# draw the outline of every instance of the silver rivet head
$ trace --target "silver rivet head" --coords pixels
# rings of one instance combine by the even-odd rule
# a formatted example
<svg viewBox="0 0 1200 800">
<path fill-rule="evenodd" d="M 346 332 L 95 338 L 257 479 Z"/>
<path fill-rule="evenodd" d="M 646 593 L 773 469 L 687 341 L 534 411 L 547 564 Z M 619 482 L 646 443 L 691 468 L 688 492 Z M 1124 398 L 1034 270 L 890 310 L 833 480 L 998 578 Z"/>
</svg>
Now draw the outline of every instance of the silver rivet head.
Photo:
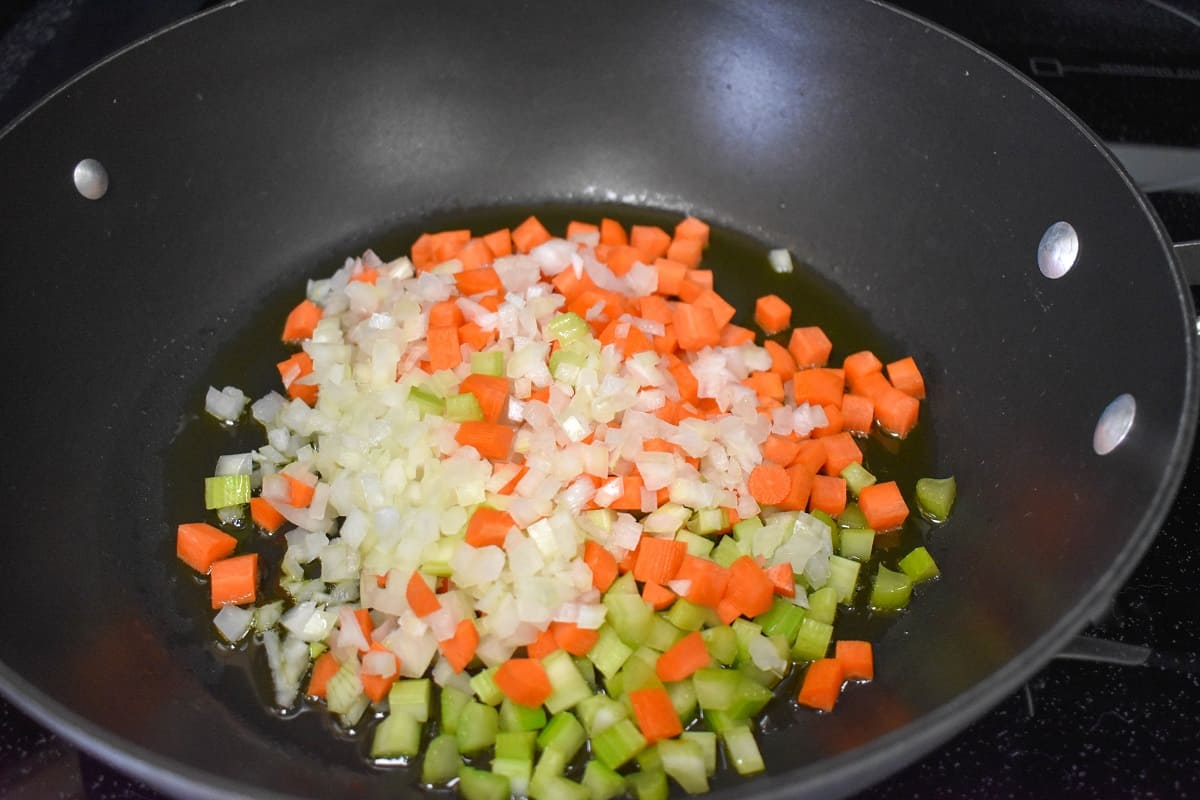
<svg viewBox="0 0 1200 800">
<path fill-rule="evenodd" d="M 1136 413 L 1136 402 L 1133 396 L 1127 393 L 1117 396 L 1101 413 L 1094 432 L 1093 441 L 1094 451 L 1099 455 L 1107 455 L 1124 441 L 1132 428 Z"/>
<path fill-rule="evenodd" d="M 109 188 L 109 177 L 106 169 L 100 162 L 94 159 L 88 158 L 80 161 L 74 168 L 73 178 L 76 189 L 84 197 L 91 200 L 97 200 L 103 197 Z"/>
<path fill-rule="evenodd" d="M 1053 280 L 1065 275 L 1075 264 L 1079 250 L 1079 240 L 1075 229 L 1068 222 L 1060 221 L 1051 225 L 1042 236 L 1037 253 L 1038 266 L 1043 275 Z"/>
</svg>

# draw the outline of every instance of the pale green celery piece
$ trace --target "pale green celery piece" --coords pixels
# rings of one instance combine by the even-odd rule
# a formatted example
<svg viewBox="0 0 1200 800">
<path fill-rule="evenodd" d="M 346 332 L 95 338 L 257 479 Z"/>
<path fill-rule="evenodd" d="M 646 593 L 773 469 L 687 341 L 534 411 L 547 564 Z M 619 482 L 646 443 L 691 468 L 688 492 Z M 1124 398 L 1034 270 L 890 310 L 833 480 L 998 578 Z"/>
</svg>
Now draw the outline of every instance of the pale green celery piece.
<svg viewBox="0 0 1200 800">
<path fill-rule="evenodd" d="M 860 494 L 863 489 L 877 483 L 877 478 L 860 464 L 856 462 L 852 462 L 841 471 L 840 476 L 846 480 L 847 487 L 851 493 L 856 497 Z"/>
<path fill-rule="evenodd" d="M 559 341 L 561 345 L 567 345 L 574 341 L 590 334 L 590 328 L 583 318 L 573 312 L 555 315 L 545 327 L 550 338 Z"/>
<path fill-rule="evenodd" d="M 476 374 L 500 377 L 504 377 L 504 354 L 500 351 L 475 352 L 471 354 L 470 364 L 472 373 Z"/>
<path fill-rule="evenodd" d="M 588 653 L 587 657 L 606 679 L 610 679 L 617 674 L 626 661 L 633 654 L 633 649 L 624 643 L 610 624 L 604 624 L 599 631 L 599 637 L 596 643 Z"/>
<path fill-rule="evenodd" d="M 693 631 L 700 630 L 708 618 L 708 609 L 683 598 L 678 598 L 666 612 L 667 619 L 674 628 L 683 631 Z"/>
<path fill-rule="evenodd" d="M 837 520 L 839 527 L 844 528 L 869 528 L 869 524 L 859 506 L 852 502 L 847 504 L 842 513 L 838 515 Z"/>
<path fill-rule="evenodd" d="M 816 621 L 831 625 L 834 623 L 837 611 L 838 597 L 837 589 L 828 585 L 808 595 L 809 607 L 806 616 Z"/>
<path fill-rule="evenodd" d="M 838 602 L 842 604 L 850 604 L 857 589 L 857 582 L 861 566 L 859 562 L 835 555 L 829 557 L 830 574 L 826 585 L 833 588 L 837 594 Z"/>
<path fill-rule="evenodd" d="M 799 662 L 813 661 L 826 657 L 832 637 L 833 631 L 832 625 L 814 620 L 809 615 L 802 622 L 792 647 L 792 660 Z"/>
<path fill-rule="evenodd" d="M 669 683 L 665 686 L 677 715 L 686 725 L 694 718 L 698 710 L 698 701 L 696 692 L 690 677 L 680 681 Z"/>
<path fill-rule="evenodd" d="M 468 704 L 472 702 L 470 694 L 451 687 L 442 687 L 440 691 L 440 720 L 442 732 L 452 734 L 456 733 L 461 714 Z"/>
<path fill-rule="evenodd" d="M 496 708 L 471 700 L 461 711 L 455 733 L 459 752 L 464 753 L 473 753 L 489 748 L 494 744 L 499 728 L 499 716 Z"/>
<path fill-rule="evenodd" d="M 553 690 L 544 705 L 551 715 L 569 709 L 593 693 L 576 666 L 570 654 L 562 650 L 558 650 L 545 657 L 542 662 Z"/>
<path fill-rule="evenodd" d="M 625 781 L 623 777 L 596 759 L 592 759 L 586 764 L 582 780 L 582 785 L 589 790 L 591 800 L 609 800 L 625 793 Z"/>
<path fill-rule="evenodd" d="M 482 421 L 484 417 L 481 407 L 475 394 L 469 392 L 449 396 L 445 401 L 445 417 L 452 422 Z"/>
<path fill-rule="evenodd" d="M 725 746 L 727 757 L 739 774 L 744 775 L 753 774 L 764 770 L 765 766 L 751 728 L 748 724 L 744 723 L 739 725 L 731 725 L 721 733 L 721 738 Z"/>
<path fill-rule="evenodd" d="M 715 508 L 706 508 L 697 510 L 688 521 L 687 526 L 688 530 L 699 535 L 705 535 L 714 534 L 724 530 L 728 527 L 728 515 L 724 508 L 717 507 Z"/>
<path fill-rule="evenodd" d="M 503 700 L 505 696 L 495 682 L 494 677 L 498 670 L 498 666 L 483 670 L 470 679 L 469 684 L 480 701 L 491 706 L 498 706 Z"/>
<path fill-rule="evenodd" d="M 422 417 L 430 414 L 444 417 L 446 410 L 446 404 L 444 399 L 433 392 L 416 386 L 410 388 L 408 397 L 409 401 L 416 405 Z"/>
<path fill-rule="evenodd" d="M 732 527 L 732 533 L 734 538 L 739 542 L 746 541 L 753 536 L 754 532 L 763 526 L 763 522 L 759 516 L 753 516 L 735 523 Z"/>
<path fill-rule="evenodd" d="M 484 770 L 476 769 L 464 764 L 459 770 L 459 777 L 458 790 L 464 800 L 509 800 L 511 793 L 511 785 L 508 777 Z"/>
<path fill-rule="evenodd" d="M 682 541 L 686 544 L 688 554 L 700 558 L 708 558 L 715 547 L 714 541 L 686 530 L 681 530 L 676 533 L 675 538 L 678 541 Z"/>
<path fill-rule="evenodd" d="M 635 800 L 668 800 L 669 790 L 665 772 L 654 769 L 654 771 L 641 771 L 630 774 L 626 778 L 626 783 Z"/>
<path fill-rule="evenodd" d="M 874 530 L 867 528 L 848 528 L 841 531 L 839 550 L 841 556 L 865 562 L 869 560 L 872 552 L 876 534 Z"/>
<path fill-rule="evenodd" d="M 647 637 L 645 641 L 645 645 L 661 653 L 669 649 L 684 635 L 682 631 L 660 614 L 655 614 Z"/>
<path fill-rule="evenodd" d="M 680 738 L 673 740 L 665 740 L 657 743 L 664 771 L 682 787 L 688 794 L 700 794 L 708 791 L 709 787 L 704 752 L 698 743 Z"/>
<path fill-rule="evenodd" d="M 891 570 L 879 564 L 873 584 L 870 599 L 870 605 L 875 608 L 883 610 L 898 610 L 907 606 L 911 595 L 912 587 L 912 579 L 904 573 Z"/>
<path fill-rule="evenodd" d="M 570 761 L 587 740 L 587 735 L 585 729 L 576 717 L 570 711 L 563 711 L 555 714 L 547 725 L 536 737 L 537 746 L 542 751 L 557 751 L 565 763 Z"/>
<path fill-rule="evenodd" d="M 453 734 L 444 733 L 432 739 L 425 750 L 422 762 L 421 782 L 428 785 L 441 785 L 447 783 L 457 777 L 461 762 L 457 747 L 456 738 Z"/>
<path fill-rule="evenodd" d="M 685 731 L 681 735 L 681 740 L 694 742 L 700 747 L 705 766 L 706 775 L 711 776 L 715 774 L 717 765 L 716 749 L 717 745 L 717 734 L 709 731 Z"/>
<path fill-rule="evenodd" d="M 924 478 L 918 480 L 916 486 L 916 497 L 919 511 L 930 520 L 936 522 L 942 522 L 949 518 L 956 498 L 956 479 L 952 476 L 944 479 Z"/>
<path fill-rule="evenodd" d="M 701 634 L 705 641 L 706 646 L 714 660 L 720 664 L 731 665 L 737 657 L 738 649 L 738 641 L 736 633 L 728 626 L 721 625 L 715 627 L 704 629 Z"/>
<path fill-rule="evenodd" d="M 627 718 L 618 721 L 593 737 L 591 743 L 592 754 L 605 766 L 614 770 L 619 768 L 639 754 L 647 745 L 646 739 L 631 720 Z"/>
<path fill-rule="evenodd" d="M 241 505 L 249 502 L 251 498 L 250 476 L 245 474 L 234 474 L 205 478 L 205 508 L 209 510 L 226 508 Z"/>
<path fill-rule="evenodd" d="M 923 546 L 918 546 L 900 560 L 899 565 L 902 571 L 915 583 L 934 578 L 940 574 L 940 570 L 928 550 Z"/>
<path fill-rule="evenodd" d="M 388 697 L 389 708 L 392 712 L 399 711 L 407 713 L 419 722 L 428 721 L 430 713 L 432 682 L 428 679 L 402 679 L 396 681 L 389 690 Z"/>
<path fill-rule="evenodd" d="M 415 756 L 421 751 L 421 723 L 403 711 L 393 711 L 376 726 L 372 740 L 370 754 L 372 758 L 385 759 Z"/>
<path fill-rule="evenodd" d="M 749 552 L 749 547 L 747 544 L 747 551 L 743 552 L 737 540 L 732 536 L 725 536 L 720 538 L 716 546 L 710 556 L 711 560 L 723 567 L 728 568 L 736 559 Z"/>
</svg>

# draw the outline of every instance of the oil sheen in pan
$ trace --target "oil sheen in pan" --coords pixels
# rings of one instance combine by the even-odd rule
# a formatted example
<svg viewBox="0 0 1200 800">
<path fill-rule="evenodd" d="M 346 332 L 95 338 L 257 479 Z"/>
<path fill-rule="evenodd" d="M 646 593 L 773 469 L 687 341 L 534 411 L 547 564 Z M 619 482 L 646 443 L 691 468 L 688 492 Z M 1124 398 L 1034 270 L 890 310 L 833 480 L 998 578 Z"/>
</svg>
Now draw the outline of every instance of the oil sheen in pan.
<svg viewBox="0 0 1200 800">
<path fill-rule="evenodd" d="M 370 247 L 386 261 L 404 254 L 421 231 L 468 228 L 477 233 L 515 225 L 534 212 L 553 234 L 561 235 L 570 219 L 597 221 L 604 215 L 626 224 L 655 224 L 671 230 L 680 214 L 619 205 L 559 205 L 512 208 L 503 207 L 449 212 L 424 218 L 361 242 L 331 264 L 297 265 L 297 277 L 283 290 L 265 299 L 243 320 L 229 344 L 219 352 L 189 394 L 195 406 L 181 412 L 184 422 L 166 459 L 165 516 L 169 526 L 202 519 L 216 524 L 215 515 L 202 509 L 202 483 L 221 454 L 247 451 L 264 444 L 263 430 L 248 415 L 234 428 L 225 427 L 202 411 L 206 387 L 239 386 L 252 400 L 280 387 L 275 364 L 293 352 L 278 339 L 287 311 L 303 298 L 304 279 L 330 275 L 345 258 Z M 908 355 L 908 349 L 929 343 L 894 343 L 885 333 L 872 327 L 848 294 L 799 262 L 793 274 L 776 274 L 768 267 L 767 252 L 774 245 L 714 224 L 702 267 L 713 270 L 717 290 L 739 310 L 735 323 L 751 327 L 755 297 L 776 293 L 793 307 L 793 325 L 820 325 L 834 343 L 833 362 L 858 349 L 872 349 L 885 361 Z M 305 751 L 321 753 L 328 759 L 376 770 L 366 753 L 375 719 L 369 709 L 355 730 L 343 730 L 321 705 L 302 700 L 295 709 L 283 713 L 273 706 L 269 672 L 262 647 L 248 638 L 234 648 L 220 643 L 211 619 L 206 582 L 174 558 L 162 568 L 178 572 L 177 591 L 171 599 L 181 614 L 193 620 L 196 640 L 222 668 L 211 690 L 235 708 L 275 717 L 281 734 Z M 923 405 L 920 423 L 903 443 L 875 432 L 865 440 L 865 465 L 882 480 L 897 480 L 911 507 L 915 480 L 932 474 L 933 455 L 929 430 L 937 416 L 936 395 Z M 863 603 L 875 562 L 895 569 L 898 558 L 925 541 L 930 525 L 914 513 L 901 531 L 878 537 L 871 565 L 861 571 L 857 604 L 852 608 L 840 608 L 835 633 L 838 638 L 877 639 L 895 617 L 871 612 Z M 238 552 L 258 552 L 263 573 L 260 601 L 284 597 L 278 585 L 279 565 L 285 546 L 282 535 L 264 536 L 248 524 L 220 526 L 240 540 Z M 797 714 L 812 713 L 793 704 L 798 677 L 795 669 L 779 685 L 759 724 L 765 734 L 788 728 Z M 419 769 L 387 767 L 415 784 Z M 723 769 L 714 779 L 714 787 L 741 779 Z M 436 731 L 436 725 L 426 725 L 426 742 Z M 570 771 L 582 770 L 582 756 Z M 918 590 L 912 603 L 921 604 Z"/>
</svg>

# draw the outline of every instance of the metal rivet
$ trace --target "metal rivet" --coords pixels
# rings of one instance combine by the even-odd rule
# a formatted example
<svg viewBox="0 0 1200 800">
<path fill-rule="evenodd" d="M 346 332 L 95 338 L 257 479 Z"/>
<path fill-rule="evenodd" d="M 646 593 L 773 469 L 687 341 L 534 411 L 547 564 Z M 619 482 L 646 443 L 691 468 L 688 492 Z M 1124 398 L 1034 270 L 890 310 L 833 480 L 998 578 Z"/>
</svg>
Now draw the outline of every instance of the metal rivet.
<svg viewBox="0 0 1200 800">
<path fill-rule="evenodd" d="M 73 178 L 76 189 L 84 197 L 91 200 L 97 200 L 103 197 L 109 188 L 109 177 L 105 168 L 98 160 L 87 158 L 80 161 L 74 168 Z"/>
<path fill-rule="evenodd" d="M 1098 455 L 1106 455 L 1111 452 L 1125 440 L 1133 425 L 1136 413 L 1136 402 L 1133 396 L 1127 393 L 1117 396 L 1102 412 L 1095 428 L 1093 439 L 1093 448 Z"/>
<path fill-rule="evenodd" d="M 1043 275 L 1053 280 L 1065 275 L 1075 264 L 1079 249 L 1079 240 L 1075 229 L 1068 222 L 1060 221 L 1051 225 L 1042 236 L 1037 253 L 1038 266 Z"/>
</svg>

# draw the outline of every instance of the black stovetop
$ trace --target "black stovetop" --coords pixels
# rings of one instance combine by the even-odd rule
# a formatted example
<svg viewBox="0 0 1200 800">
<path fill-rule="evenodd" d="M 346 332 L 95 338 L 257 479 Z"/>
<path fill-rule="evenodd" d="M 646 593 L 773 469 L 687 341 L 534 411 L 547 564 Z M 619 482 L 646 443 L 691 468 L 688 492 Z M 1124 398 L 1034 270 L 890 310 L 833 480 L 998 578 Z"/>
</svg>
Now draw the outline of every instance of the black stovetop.
<svg viewBox="0 0 1200 800">
<path fill-rule="evenodd" d="M 857 799 L 1053 797 L 1064 798 L 1179 798 L 1200 795 L 1200 628 L 1191 615 L 1200 568 L 1200 454 L 1195 454 L 1160 537 L 1101 622 L 1085 635 L 1152 651 L 1148 663 L 1140 667 L 1059 658 L 951 742 L 881 784 L 861 793 Z M 894 3 L 940 23 L 992 51 L 1050 91 L 1100 134 L 1141 182 L 1176 241 L 1200 239 L 1200 0 L 902 0 Z M 195 0 L 0 0 L 0 126 L 86 65 L 138 37 L 213 3 Z M 141 800 L 161 796 L 83 754 L 0 699 L 0 797 Z"/>
</svg>

